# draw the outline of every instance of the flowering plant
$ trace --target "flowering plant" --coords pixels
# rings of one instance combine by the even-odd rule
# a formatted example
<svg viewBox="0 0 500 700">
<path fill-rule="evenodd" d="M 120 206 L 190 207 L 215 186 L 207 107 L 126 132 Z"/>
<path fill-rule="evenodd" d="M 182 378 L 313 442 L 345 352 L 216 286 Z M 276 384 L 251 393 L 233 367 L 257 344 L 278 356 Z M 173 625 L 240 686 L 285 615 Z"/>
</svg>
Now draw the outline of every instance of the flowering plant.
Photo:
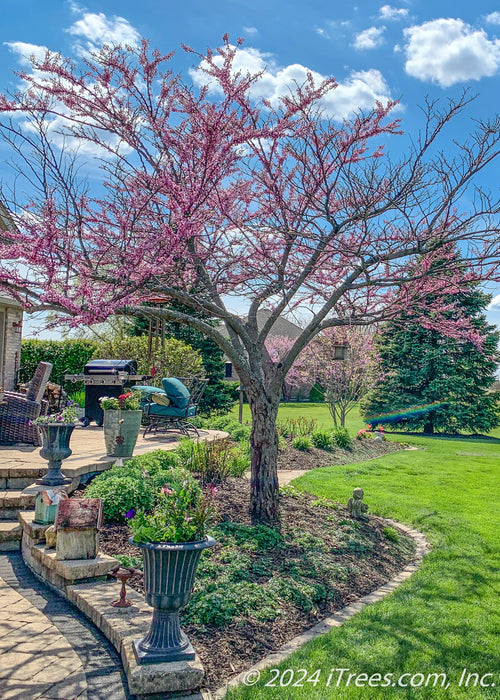
<svg viewBox="0 0 500 700">
<path fill-rule="evenodd" d="M 360 440 L 365 439 L 371 439 L 372 437 L 372 433 L 368 430 L 364 429 L 360 429 L 357 433 L 356 435 L 356 439 Z"/>
<path fill-rule="evenodd" d="M 140 410 L 140 395 L 131 391 L 116 397 L 101 397 L 99 400 L 102 410 Z"/>
<path fill-rule="evenodd" d="M 205 539 L 208 527 L 215 521 L 217 514 L 215 499 L 217 489 L 213 484 L 204 492 L 190 474 L 186 473 L 186 477 L 181 483 L 167 484 L 162 487 L 158 496 L 156 504 L 152 510 L 135 513 L 134 508 L 126 514 L 134 536 L 134 541 L 139 543 L 158 542 L 180 543 L 201 540 Z"/>
<path fill-rule="evenodd" d="M 76 409 L 76 405 L 74 402 L 70 402 L 63 410 L 57 413 L 48 415 L 42 415 L 32 421 L 32 424 L 40 425 L 45 424 L 67 424 L 76 423 L 78 416 Z"/>
</svg>

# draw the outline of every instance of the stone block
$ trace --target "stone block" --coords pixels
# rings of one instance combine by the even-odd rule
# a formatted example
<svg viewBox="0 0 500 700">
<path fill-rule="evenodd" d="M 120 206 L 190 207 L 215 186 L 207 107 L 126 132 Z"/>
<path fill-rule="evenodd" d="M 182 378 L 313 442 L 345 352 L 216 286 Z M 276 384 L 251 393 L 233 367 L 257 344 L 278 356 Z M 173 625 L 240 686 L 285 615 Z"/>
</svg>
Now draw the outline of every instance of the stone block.
<svg viewBox="0 0 500 700">
<path fill-rule="evenodd" d="M 123 664 L 126 672 L 130 692 L 134 695 L 149 695 L 163 693 L 180 693 L 199 689 L 202 683 L 204 675 L 204 670 L 198 655 L 191 661 L 145 664 L 137 664 L 133 648 L 132 642 L 126 642 L 121 653 Z"/>
<path fill-rule="evenodd" d="M 69 560 L 61 561 L 56 558 L 56 552 L 50 550 L 46 551 L 42 545 L 34 545 L 31 550 L 34 559 L 38 560 L 42 564 L 43 568 L 56 573 L 67 582 L 74 582 L 78 580 L 104 576 L 119 563 L 116 559 L 104 554 L 99 554 L 95 559 L 79 560 Z"/>
<path fill-rule="evenodd" d="M 99 545 L 98 529 L 78 530 L 61 529 L 57 527 L 56 554 L 57 560 L 94 560 L 97 554 Z"/>
</svg>

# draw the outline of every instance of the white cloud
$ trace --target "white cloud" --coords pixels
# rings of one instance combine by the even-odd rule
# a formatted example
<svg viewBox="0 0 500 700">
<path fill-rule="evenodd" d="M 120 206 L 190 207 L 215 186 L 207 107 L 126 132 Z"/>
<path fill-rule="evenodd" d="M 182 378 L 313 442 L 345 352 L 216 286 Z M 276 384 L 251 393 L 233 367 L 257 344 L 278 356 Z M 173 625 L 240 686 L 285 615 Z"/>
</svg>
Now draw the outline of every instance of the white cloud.
<svg viewBox="0 0 500 700">
<path fill-rule="evenodd" d="M 486 16 L 486 21 L 492 24 L 500 25 L 500 12 L 496 11 L 494 11 Z"/>
<path fill-rule="evenodd" d="M 245 33 L 246 34 L 250 35 L 254 35 L 258 34 L 258 30 L 257 28 L 252 26 L 250 27 L 244 26 L 243 29 Z"/>
<path fill-rule="evenodd" d="M 408 9 L 404 8 L 396 8 L 389 5 L 385 5 L 380 7 L 380 17 L 386 21 L 390 21 L 402 19 L 408 15 Z"/>
<path fill-rule="evenodd" d="M 500 310 L 500 294 L 493 297 L 487 308 L 487 310 Z"/>
<path fill-rule="evenodd" d="M 295 90 L 296 85 L 304 83 L 310 71 L 317 85 L 326 77 L 299 64 L 293 64 L 283 67 L 277 65 L 271 54 L 261 52 L 257 49 L 249 47 L 237 50 L 233 66 L 235 72 L 255 74 L 262 71 L 262 76 L 251 89 L 251 95 L 255 100 L 266 99 L 274 105 L 279 104 L 279 98 L 288 95 Z M 371 69 L 364 71 L 352 72 L 345 81 L 340 83 L 336 89 L 329 92 L 322 101 L 325 112 L 336 119 L 343 119 L 359 110 L 367 110 L 375 106 L 376 102 L 386 103 L 390 98 L 390 90 L 383 76 L 378 70 Z M 194 69 L 190 71 L 193 80 L 197 85 L 207 84 L 216 92 L 219 88 L 202 72 Z M 221 57 L 215 57 L 215 61 L 223 62 Z"/>
<path fill-rule="evenodd" d="M 356 49 L 363 50 L 376 48 L 382 45 L 383 41 L 383 34 L 385 30 L 385 26 L 379 27 L 375 27 L 373 26 L 363 31 L 356 35 L 353 44 Z"/>
<path fill-rule="evenodd" d="M 111 156 L 107 150 L 90 141 L 76 138 L 71 132 L 71 121 L 67 118 L 71 115 L 71 111 L 60 103 L 56 104 L 61 113 L 58 117 L 53 115 L 45 121 L 44 126 L 52 144 L 61 149 L 76 152 L 82 156 L 107 158 Z M 37 61 L 44 61 L 47 51 L 52 55 L 56 54 L 46 47 L 23 42 L 5 42 L 11 52 L 15 54 L 20 65 L 27 73 L 35 78 L 41 85 L 48 79 L 44 72 L 32 68 L 30 57 L 34 56 Z M 12 113 L 19 118 L 24 118 L 22 125 L 25 130 L 37 133 L 38 129 L 36 125 L 20 113 Z M 119 148 L 123 152 L 130 150 L 121 143 L 118 137 L 110 136 L 108 143 L 113 148 Z M 20 84 L 20 89 L 24 91 L 29 84 L 23 80 Z"/>
<path fill-rule="evenodd" d="M 49 49 L 45 46 L 17 41 L 13 42 L 4 42 L 11 52 L 15 54 L 21 66 L 25 68 L 31 68 L 30 56 L 34 56 L 39 61 L 43 61 L 47 52 Z"/>
<path fill-rule="evenodd" d="M 408 42 L 405 47 L 407 59 L 405 66 L 407 73 L 423 81 L 428 80 L 437 83 L 442 87 L 448 87 L 456 83 L 479 79 L 484 76 L 491 76 L 496 73 L 500 62 L 500 40 L 489 40 L 484 30 L 475 30 L 461 19 L 441 18 L 410 27 L 403 30 Z"/>
<path fill-rule="evenodd" d="M 140 35 L 136 29 L 123 17 L 115 16 L 108 17 L 103 12 L 97 13 L 84 12 L 81 18 L 67 29 L 68 33 L 76 37 L 80 37 L 84 41 L 77 41 L 74 47 L 75 51 L 80 55 L 84 55 L 89 52 L 99 50 L 103 44 L 119 44 L 135 46 L 140 42 Z"/>
</svg>

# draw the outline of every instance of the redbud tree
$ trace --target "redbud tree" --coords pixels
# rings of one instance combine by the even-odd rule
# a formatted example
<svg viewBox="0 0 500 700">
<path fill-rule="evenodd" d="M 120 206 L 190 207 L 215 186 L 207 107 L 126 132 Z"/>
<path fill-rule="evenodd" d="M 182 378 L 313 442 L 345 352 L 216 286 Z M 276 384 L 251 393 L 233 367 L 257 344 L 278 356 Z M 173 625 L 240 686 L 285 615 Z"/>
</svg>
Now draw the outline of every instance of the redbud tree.
<svg viewBox="0 0 500 700">
<path fill-rule="evenodd" d="M 312 340 L 300 356 L 296 372 L 306 383 L 318 385 L 329 408 L 335 427 L 345 427 L 346 416 L 356 407 L 369 390 L 373 387 L 378 369 L 378 359 L 373 342 L 373 329 L 362 327 L 345 327 L 341 329 L 335 328 L 328 328 Z M 347 345 L 348 355 L 345 360 L 335 360 L 335 348 L 341 345 Z"/>
<path fill-rule="evenodd" d="M 498 200 L 478 188 L 477 177 L 498 156 L 499 120 L 475 124 L 470 136 L 459 145 L 445 140 L 446 152 L 439 148 L 449 122 L 470 106 L 467 96 L 442 108 L 428 102 L 422 131 L 399 148 L 402 158 L 390 156 L 403 136 L 391 102 L 339 122 L 325 111 L 323 97 L 337 88 L 334 79 L 318 83 L 311 75 L 276 102 L 257 101 L 254 97 L 260 76 L 236 72 L 234 65 L 238 49 L 225 40 L 219 50 L 198 54 L 184 46 L 195 58 L 198 81 L 185 80 L 170 69 L 172 57 L 150 49 L 145 41 L 140 48 L 107 46 L 79 66 L 55 53 L 32 62 L 32 70 L 19 75 L 26 89 L 18 94 L 0 96 L 3 135 L 11 145 L 17 187 L 2 193 L 16 226 L 0 237 L 0 284 L 30 312 L 38 310 L 65 314 L 73 327 L 100 322 L 114 314 L 157 317 L 186 324 L 213 339 L 232 362 L 246 390 L 252 416 L 251 453 L 251 513 L 254 522 L 279 523 L 276 418 L 283 381 L 298 355 L 317 334 L 329 328 L 365 326 L 394 317 L 405 304 L 418 311 L 420 300 L 432 293 L 435 313 L 424 318 L 451 335 L 465 335 L 477 341 L 467 320 L 443 311 L 440 297 L 459 290 L 464 280 L 431 265 L 443 245 L 459 245 L 470 280 L 495 278 L 498 260 Z M 271 362 L 265 341 L 277 317 L 298 308 L 310 310 L 304 329 L 278 363 Z M 230 311 L 233 298 L 245 299 L 249 310 L 244 318 Z M 263 328 L 257 328 L 257 311 L 264 307 L 272 310 Z M 159 299 L 179 303 L 170 309 L 151 303 Z M 181 304 L 198 312 L 192 315 L 176 310 Z M 214 318 L 227 327 L 224 335 L 213 322 Z"/>
</svg>

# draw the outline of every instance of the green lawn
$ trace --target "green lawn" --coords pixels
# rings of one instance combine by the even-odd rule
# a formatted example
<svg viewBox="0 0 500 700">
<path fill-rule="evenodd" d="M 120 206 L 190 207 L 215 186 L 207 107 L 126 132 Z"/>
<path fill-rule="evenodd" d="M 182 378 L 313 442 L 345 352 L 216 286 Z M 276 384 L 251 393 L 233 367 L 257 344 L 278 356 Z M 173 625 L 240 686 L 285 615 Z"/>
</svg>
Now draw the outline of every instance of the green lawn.
<svg viewBox="0 0 500 700">
<path fill-rule="evenodd" d="M 303 416 L 316 419 L 318 427 L 333 427 L 333 422 L 330 413 L 326 404 L 316 403 L 310 403 L 295 402 L 280 404 L 278 419 L 293 418 Z M 359 410 L 355 409 L 347 416 L 346 423 L 346 427 L 353 436 L 361 428 L 366 427 L 359 414 Z M 248 404 L 244 404 L 243 409 L 243 421 L 251 423 L 251 416 Z M 235 418 L 238 418 L 238 404 L 231 410 Z"/>
<path fill-rule="evenodd" d="M 339 629 L 308 644 L 279 668 L 294 668 L 294 682 L 300 680 L 303 668 L 309 675 L 321 668 L 320 673 L 299 687 L 263 687 L 275 674 L 263 672 L 260 681 L 251 688 L 238 687 L 227 698 L 269 699 L 274 698 L 459 698 L 500 697 L 500 439 L 496 439 L 449 439 L 406 437 L 405 441 L 419 447 L 420 451 L 399 452 L 368 462 L 314 470 L 294 482 L 295 487 L 345 502 L 355 486 L 363 486 L 371 512 L 413 525 L 426 534 L 433 547 L 419 571 L 397 591 L 376 605 L 370 606 Z M 341 682 L 337 688 L 338 671 L 334 672 L 328 688 L 327 682 L 331 669 L 350 669 L 349 673 L 373 675 L 392 673 L 392 683 L 402 674 L 424 674 L 413 678 L 414 685 L 424 684 L 428 674 L 446 673 L 449 687 L 432 687 L 433 677 L 427 687 L 370 687 L 362 675 L 358 678 L 359 687 Z M 282 408 L 279 414 L 309 415 L 327 421 L 326 407 L 292 404 Z M 495 674 L 482 679 L 489 687 L 473 687 L 475 678 L 471 677 L 468 687 L 458 687 L 464 668 L 468 673 Z M 359 427 L 359 418 L 355 414 L 350 422 L 351 432 Z M 289 673 L 282 678 L 286 684 L 291 678 Z M 401 680 L 409 684 L 409 675 Z"/>
</svg>

